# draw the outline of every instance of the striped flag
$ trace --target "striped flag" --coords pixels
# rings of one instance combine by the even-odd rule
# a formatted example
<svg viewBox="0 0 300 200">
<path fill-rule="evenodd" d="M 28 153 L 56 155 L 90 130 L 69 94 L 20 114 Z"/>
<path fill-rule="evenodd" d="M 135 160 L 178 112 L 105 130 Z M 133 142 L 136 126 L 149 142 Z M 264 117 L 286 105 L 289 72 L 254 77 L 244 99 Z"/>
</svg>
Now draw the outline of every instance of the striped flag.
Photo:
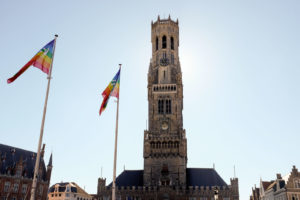
<svg viewBox="0 0 300 200">
<path fill-rule="evenodd" d="M 54 41 L 56 40 L 52 40 L 39 51 L 29 62 L 25 65 L 12 77 L 7 80 L 7 83 L 11 83 L 15 80 L 22 74 L 32 65 L 40 69 L 47 74 L 49 74 L 50 68 L 53 59 Z"/>
<path fill-rule="evenodd" d="M 119 70 L 107 87 L 102 93 L 103 99 L 100 109 L 99 114 L 100 116 L 103 111 L 104 111 L 106 107 L 110 96 L 115 96 L 113 97 L 119 98 L 119 94 L 120 80 L 120 73 L 121 67 Z"/>
</svg>

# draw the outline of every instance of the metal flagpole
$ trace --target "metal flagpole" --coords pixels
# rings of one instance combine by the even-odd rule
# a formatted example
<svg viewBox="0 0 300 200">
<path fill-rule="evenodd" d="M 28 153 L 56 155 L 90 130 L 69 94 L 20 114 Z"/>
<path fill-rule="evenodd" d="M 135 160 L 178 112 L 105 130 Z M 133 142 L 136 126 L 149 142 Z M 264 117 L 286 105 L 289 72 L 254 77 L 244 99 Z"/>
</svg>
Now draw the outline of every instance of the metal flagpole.
<svg viewBox="0 0 300 200">
<path fill-rule="evenodd" d="M 46 114 L 47 105 L 49 92 L 51 76 L 52 72 L 52 68 L 54 59 L 55 48 L 56 42 L 58 35 L 55 35 L 53 51 L 53 55 L 51 64 L 50 68 L 50 72 L 47 78 L 48 79 L 48 83 L 46 92 L 46 96 L 44 106 L 42 121 L 41 125 L 39 141 L 38 146 L 37 155 L 35 165 L 33 180 L 32 185 L 31 191 L 31 195 L 30 200 L 35 200 L 35 196 L 36 192 L 37 182 L 39 167 L 40 161 L 41 147 L 43 135 L 45 118 Z"/>
<path fill-rule="evenodd" d="M 119 97 L 117 99 L 117 106 L 116 123 L 115 136 L 115 140 L 114 157 L 114 161 L 113 172 L 113 176 L 112 193 L 112 200 L 115 200 L 116 198 L 115 191 L 116 185 L 115 181 L 116 183 L 116 168 L 117 152 L 117 146 L 118 130 L 118 124 L 119 108 L 119 104 L 120 94 Z M 120 93 L 120 83 L 119 85 L 119 95 Z M 121 64 L 119 64 L 119 65 L 121 69 Z"/>
</svg>

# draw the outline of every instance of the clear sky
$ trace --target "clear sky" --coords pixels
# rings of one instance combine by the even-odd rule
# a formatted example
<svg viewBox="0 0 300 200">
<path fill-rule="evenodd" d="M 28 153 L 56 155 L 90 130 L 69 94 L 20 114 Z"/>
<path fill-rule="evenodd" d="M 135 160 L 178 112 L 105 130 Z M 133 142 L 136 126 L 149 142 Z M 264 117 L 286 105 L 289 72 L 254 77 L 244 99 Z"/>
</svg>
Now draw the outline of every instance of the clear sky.
<svg viewBox="0 0 300 200">
<path fill-rule="evenodd" d="M 46 74 L 33 67 L 28 70 L 12 84 L 6 84 L 6 79 L 14 74 L 41 48 L 58 34 L 54 63 L 52 84 L 50 90 L 44 140 L 46 147 L 45 159 L 47 163 L 51 152 L 53 152 L 53 170 L 51 184 L 62 181 L 74 181 L 91 193 L 96 193 L 98 178 L 101 174 L 101 165 L 108 183 L 112 180 L 113 151 L 116 105 L 112 99 L 101 117 L 97 114 L 102 100 L 101 93 L 117 72 L 119 63 L 124 64 L 121 78 L 119 144 L 117 175 L 125 169 L 143 169 L 143 133 L 146 126 L 147 114 L 147 73 L 151 55 L 151 20 L 156 20 L 158 15 L 166 19 L 170 13 L 172 19 L 179 19 L 180 35 L 179 53 L 183 75 L 184 93 L 184 107 L 183 114 L 188 144 L 188 167 L 213 167 L 214 162 L 217 171 L 228 184 L 233 176 L 233 168 L 235 164 L 240 186 L 240 199 L 248 199 L 251 191 L 251 187 L 259 183 L 260 176 L 264 180 L 275 179 L 277 173 L 287 174 L 295 164 L 300 169 L 299 147 L 300 135 L 300 25 L 300 0 L 254 0 L 248 1 L 234 0 L 218 1 L 214 0 L 176 1 L 172 0 L 158 1 L 58 1 L 10 1 L 0 0 L 0 7 L 0 98 L 0 143 L 36 151 L 47 83 Z"/>
</svg>

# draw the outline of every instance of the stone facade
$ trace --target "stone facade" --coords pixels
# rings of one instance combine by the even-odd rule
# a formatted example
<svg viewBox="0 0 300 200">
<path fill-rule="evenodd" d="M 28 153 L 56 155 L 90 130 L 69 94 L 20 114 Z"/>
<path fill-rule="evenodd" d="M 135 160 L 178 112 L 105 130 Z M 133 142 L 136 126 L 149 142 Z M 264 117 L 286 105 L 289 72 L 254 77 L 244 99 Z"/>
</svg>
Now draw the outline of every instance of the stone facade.
<svg viewBox="0 0 300 200">
<path fill-rule="evenodd" d="M 31 189 L 33 176 L 34 166 L 36 158 L 36 153 L 13 147 L 5 145 L 0 144 L 0 198 L 4 200 L 30 200 L 30 195 Z M 45 144 L 42 149 L 40 167 L 38 177 L 36 196 L 36 200 L 46 200 L 51 176 L 52 166 L 52 154 L 50 157 L 49 163 L 46 170 L 46 167 L 43 158 Z"/>
<path fill-rule="evenodd" d="M 183 106 L 183 89 L 181 68 L 180 64 L 178 51 L 179 45 L 179 30 L 178 21 L 173 21 L 170 17 L 167 19 L 161 19 L 158 17 L 157 21 L 151 24 L 151 30 L 152 56 L 149 67 L 148 74 L 148 116 L 149 120 L 148 130 L 144 130 L 144 149 L 143 153 L 144 161 L 144 170 L 125 170 L 116 178 L 116 198 L 120 200 L 128 200 L 132 199 L 139 200 L 175 199 L 182 200 L 211 200 L 217 198 L 220 200 L 239 200 L 238 178 L 231 179 L 231 184 L 227 185 L 213 168 L 187 168 L 187 142 L 185 129 L 183 127 L 183 118 L 182 114 Z M 99 178 L 97 193 L 94 197 L 100 200 L 107 200 L 111 198 L 111 190 L 112 184 L 106 185 L 106 179 Z"/>
<path fill-rule="evenodd" d="M 281 174 L 277 174 L 276 179 L 271 181 L 260 181 L 260 188 L 256 188 L 252 189 L 252 195 L 250 196 L 250 200 L 300 200 L 300 173 L 297 168 L 293 166 L 291 173 L 283 177 L 282 178 Z M 259 192 L 256 191 L 258 190 Z"/>
</svg>

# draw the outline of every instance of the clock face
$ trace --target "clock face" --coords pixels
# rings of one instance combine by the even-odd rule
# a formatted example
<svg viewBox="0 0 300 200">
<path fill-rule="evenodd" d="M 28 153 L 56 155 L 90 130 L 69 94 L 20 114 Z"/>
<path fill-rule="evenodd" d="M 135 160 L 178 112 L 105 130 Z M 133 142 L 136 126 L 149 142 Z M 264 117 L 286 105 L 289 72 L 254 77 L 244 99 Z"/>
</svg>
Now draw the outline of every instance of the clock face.
<svg viewBox="0 0 300 200">
<path fill-rule="evenodd" d="M 164 121 L 163 123 L 162 121 L 161 128 L 163 130 L 167 130 L 168 128 L 168 123 Z"/>
<path fill-rule="evenodd" d="M 163 66 L 167 66 L 169 64 L 169 60 L 167 58 L 164 58 L 160 59 L 160 65 Z"/>
</svg>

